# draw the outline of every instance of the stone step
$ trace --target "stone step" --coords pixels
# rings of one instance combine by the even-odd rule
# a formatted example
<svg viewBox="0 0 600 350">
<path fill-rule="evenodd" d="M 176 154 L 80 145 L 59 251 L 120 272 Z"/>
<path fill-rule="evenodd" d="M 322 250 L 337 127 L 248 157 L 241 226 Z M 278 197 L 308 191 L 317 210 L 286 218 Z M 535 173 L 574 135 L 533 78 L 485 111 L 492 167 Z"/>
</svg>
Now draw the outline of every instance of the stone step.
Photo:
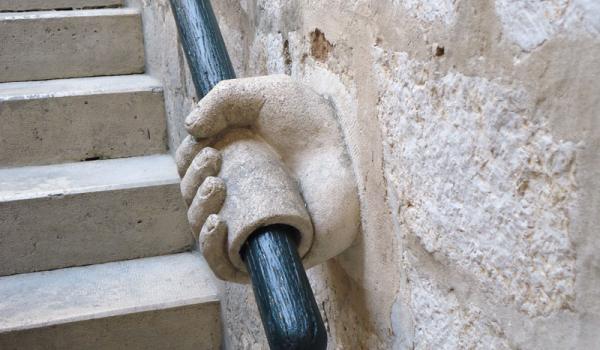
<svg viewBox="0 0 600 350">
<path fill-rule="evenodd" d="M 23 165 L 49 164 L 97 158 L 104 159 L 144 155 L 166 152 L 166 124 L 162 90 L 160 82 L 146 75 L 126 75 L 118 76 L 79 78 L 26 82 L 0 83 L 0 90 L 0 167 Z"/>
<path fill-rule="evenodd" d="M 122 0 L 0 0 L 0 11 L 26 11 L 49 10 L 76 9 L 110 7 L 122 6 L 123 2 Z"/>
<path fill-rule="evenodd" d="M 0 13 L 0 78 L 0 82 L 27 81 L 94 76 L 142 73 L 144 69 L 144 54 L 141 15 L 137 9 L 115 9 Z"/>
<path fill-rule="evenodd" d="M 221 330 L 216 282 L 206 263 L 195 251 L 172 255 L 11 276 L 0 278 L 0 349 L 26 349 L 31 350 L 64 349 L 129 349 L 218 349 L 221 341 Z"/>
<path fill-rule="evenodd" d="M 179 190 L 179 179 L 174 161 L 170 155 L 153 155 L 148 156 L 53 165 L 0 169 L 0 275 L 7 275 L 114 261 L 179 252 L 190 249 L 193 243 L 186 215 L 186 209 Z"/>
</svg>

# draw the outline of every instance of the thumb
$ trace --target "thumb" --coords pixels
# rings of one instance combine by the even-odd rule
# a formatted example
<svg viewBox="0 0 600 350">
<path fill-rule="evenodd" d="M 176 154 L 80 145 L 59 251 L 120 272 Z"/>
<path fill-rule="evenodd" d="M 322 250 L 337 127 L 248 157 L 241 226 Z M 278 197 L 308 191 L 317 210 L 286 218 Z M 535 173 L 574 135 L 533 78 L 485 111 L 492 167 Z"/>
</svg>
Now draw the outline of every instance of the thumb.
<svg viewBox="0 0 600 350">
<path fill-rule="evenodd" d="M 294 84 L 293 80 L 284 74 L 275 76 L 268 76 L 227 80 L 221 81 L 198 103 L 197 107 L 186 117 L 185 124 L 188 133 L 198 138 L 205 138 L 214 136 L 229 127 L 243 127 L 250 126 L 258 117 L 267 97 L 273 95 L 270 91 L 283 91 Z"/>
</svg>

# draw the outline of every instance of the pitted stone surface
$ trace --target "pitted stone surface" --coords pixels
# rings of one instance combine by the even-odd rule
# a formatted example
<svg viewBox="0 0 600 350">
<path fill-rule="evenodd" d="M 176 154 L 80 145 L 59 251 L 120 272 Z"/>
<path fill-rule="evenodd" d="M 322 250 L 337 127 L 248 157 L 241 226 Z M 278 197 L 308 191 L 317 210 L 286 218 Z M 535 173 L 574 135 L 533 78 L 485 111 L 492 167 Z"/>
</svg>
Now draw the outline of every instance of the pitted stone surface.
<svg viewBox="0 0 600 350">
<path fill-rule="evenodd" d="M 495 6 L 496 10 L 507 36 L 524 50 L 529 51 L 534 49 L 555 35 L 565 34 L 574 38 L 578 34 L 585 36 L 597 38 L 600 34 L 600 2 L 593 0 L 544 0 L 540 1 L 518 0 L 495 0 Z"/>
<path fill-rule="evenodd" d="M 574 297 L 575 263 L 574 251 L 569 239 L 569 209 L 575 197 L 574 166 L 576 147 L 573 143 L 555 140 L 542 125 L 542 121 L 533 120 L 525 107 L 526 95 L 518 86 L 507 86 L 480 78 L 471 78 L 452 72 L 445 75 L 436 74 L 433 66 L 409 59 L 406 54 L 374 49 L 373 53 L 380 67 L 377 71 L 381 101 L 378 114 L 385 136 L 386 175 L 399 199 L 398 218 L 429 252 L 440 252 L 458 265 L 476 276 L 485 285 L 529 315 L 540 315 L 571 306 Z"/>
<path fill-rule="evenodd" d="M 413 343 L 414 349 L 420 350 L 433 349 L 503 349 L 507 350 L 512 348 L 504 337 L 501 327 L 496 321 L 489 319 L 485 312 L 473 305 L 461 305 L 453 291 L 441 288 L 431 277 L 417 271 L 409 252 L 405 257 L 404 263 L 408 273 L 408 282 L 410 286 L 410 306 L 414 319 L 414 336 Z"/>
<path fill-rule="evenodd" d="M 455 9 L 457 1 L 455 0 L 393 0 L 392 2 L 396 5 L 402 6 L 410 15 L 420 20 L 427 22 L 441 21 L 445 23 L 450 24 L 455 19 L 456 13 Z"/>
</svg>

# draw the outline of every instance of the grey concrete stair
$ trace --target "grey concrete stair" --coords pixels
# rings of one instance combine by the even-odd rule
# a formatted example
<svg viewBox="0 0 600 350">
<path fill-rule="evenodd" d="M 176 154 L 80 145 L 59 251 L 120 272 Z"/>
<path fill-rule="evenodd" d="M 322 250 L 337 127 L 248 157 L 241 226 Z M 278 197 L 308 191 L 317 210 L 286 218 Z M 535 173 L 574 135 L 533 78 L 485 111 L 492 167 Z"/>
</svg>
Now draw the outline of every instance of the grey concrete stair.
<svg viewBox="0 0 600 350">
<path fill-rule="evenodd" d="M 216 282 L 200 253 L 189 251 L 194 245 L 179 188 L 179 178 L 173 158 L 167 154 L 166 119 L 161 83 L 144 73 L 143 35 L 139 10 L 122 8 L 124 0 L 0 0 L 0 192 L 0 349 L 50 350 L 55 349 L 220 349 L 221 330 Z"/>
<path fill-rule="evenodd" d="M 166 124 L 162 88 L 160 82 L 146 75 L 114 76 L 81 78 L 26 82 L 0 83 L 0 163 L 0 167 L 23 165 L 48 164 L 96 158 L 103 159 L 153 154 L 166 152 Z"/>
<path fill-rule="evenodd" d="M 122 0 L 0 0 L 0 11 L 21 11 L 44 10 L 67 9 L 72 9 L 95 8 L 104 7 L 121 6 L 123 2 Z"/>
<path fill-rule="evenodd" d="M 142 73 L 144 69 L 144 58 L 143 37 L 139 10 L 123 8 L 90 10 L 0 13 L 0 78 L 0 82 L 44 80 L 49 79 Z"/>
<path fill-rule="evenodd" d="M 174 162 L 169 154 L 151 156 L 40 166 L 0 169 L 0 221 L 2 225 L 0 237 L 0 275 L 6 275 L 45 270 L 173 253 L 189 249 L 193 243 L 186 217 L 186 209 L 179 191 L 179 179 Z"/>
<path fill-rule="evenodd" d="M 149 349 L 218 349 L 220 342 L 219 302 L 214 278 L 206 263 L 200 255 L 190 252 L 172 255 L 11 276 L 0 278 L 0 349 L 41 349 Z"/>
</svg>

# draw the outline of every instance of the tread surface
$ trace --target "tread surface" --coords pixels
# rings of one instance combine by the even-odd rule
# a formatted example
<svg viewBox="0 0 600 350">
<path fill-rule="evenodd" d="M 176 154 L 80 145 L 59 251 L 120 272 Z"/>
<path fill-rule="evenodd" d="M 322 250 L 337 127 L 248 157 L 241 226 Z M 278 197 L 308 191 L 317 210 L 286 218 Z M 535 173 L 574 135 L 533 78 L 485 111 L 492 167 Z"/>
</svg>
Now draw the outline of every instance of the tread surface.
<svg viewBox="0 0 600 350">
<path fill-rule="evenodd" d="M 158 350 L 169 349 L 189 350 L 219 349 L 221 341 L 221 328 L 217 290 L 214 278 L 203 258 L 196 251 L 171 255 L 12 276 L 0 278 L 0 348 L 4 350 L 100 349 L 105 350 Z"/>
<path fill-rule="evenodd" d="M 173 159 L 170 155 L 152 155 L 150 156 L 61 164 L 0 169 L 0 202 L 12 201 L 95 192 L 172 184 L 179 184 L 179 179 Z"/>
<path fill-rule="evenodd" d="M 177 307 L 194 304 L 218 301 L 214 278 L 207 264 L 198 253 L 188 252 L 177 254 L 102 264 L 2 277 L 0 281 L 0 333 L 77 321 L 145 311 Z"/>
</svg>

